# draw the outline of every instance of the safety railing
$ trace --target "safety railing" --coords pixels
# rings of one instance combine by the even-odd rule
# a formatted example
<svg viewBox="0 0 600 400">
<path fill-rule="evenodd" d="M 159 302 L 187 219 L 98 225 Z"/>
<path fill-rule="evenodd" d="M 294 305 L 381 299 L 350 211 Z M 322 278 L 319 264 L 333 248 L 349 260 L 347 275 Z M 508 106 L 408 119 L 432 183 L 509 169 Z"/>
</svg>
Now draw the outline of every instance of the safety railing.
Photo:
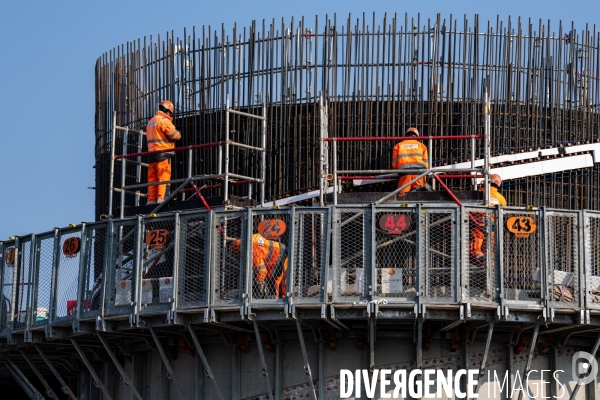
<svg viewBox="0 0 600 400">
<path fill-rule="evenodd" d="M 136 149 L 141 150 L 145 132 L 123 127 L 117 125 L 116 112 L 113 113 L 111 151 L 111 160 L 109 172 L 109 188 L 108 211 L 106 217 L 113 218 L 113 193 L 120 193 L 119 217 L 123 219 L 125 206 L 125 195 L 130 194 L 135 196 L 134 206 L 140 205 L 139 199 L 148 196 L 140 192 L 140 189 L 152 186 L 178 184 L 164 200 L 165 204 L 178 194 L 182 192 L 183 200 L 187 191 L 194 191 L 201 201 L 206 204 L 199 190 L 195 187 L 186 189 L 188 185 L 201 181 L 218 181 L 222 179 L 222 183 L 212 187 L 223 187 L 223 203 L 228 206 L 229 192 L 229 185 L 234 184 L 248 184 L 248 197 L 252 198 L 252 183 L 260 183 L 260 205 L 265 205 L 266 153 L 266 137 L 267 125 L 266 106 L 263 106 L 262 115 L 256 115 L 236 110 L 229 107 L 229 94 L 224 107 L 225 119 L 223 141 L 186 146 L 165 150 L 127 153 L 128 146 L 133 144 Z M 186 162 L 186 177 L 159 182 L 143 183 L 142 172 L 142 167 L 148 168 L 149 164 L 141 161 L 143 156 L 167 153 L 187 153 Z M 230 140 L 230 128 L 229 124 L 230 114 L 233 114 L 261 121 L 261 146 L 255 146 Z M 260 177 L 253 177 L 236 174 L 230 171 L 230 147 L 233 146 L 261 153 L 261 160 Z M 194 164 L 193 149 L 216 148 L 218 153 L 217 171 L 200 175 L 194 175 L 191 168 Z M 127 163 L 135 164 L 134 184 L 127 184 Z M 120 162 L 120 187 L 115 187 L 115 162 Z M 121 134 L 122 154 L 116 155 L 116 140 L 119 133 Z M 136 143 L 127 143 L 130 132 L 136 136 Z M 155 212 L 162 208 L 164 204 L 157 204 Z"/>
<path fill-rule="evenodd" d="M 510 309 L 535 309 L 550 308 L 564 312 L 600 308 L 600 212 L 589 211 L 425 205 L 346 206 L 218 211 L 189 211 L 85 224 L 1 242 L 1 279 L 0 336 L 32 330 L 43 330 L 50 326 L 70 326 L 74 321 L 164 314 L 170 311 L 197 312 L 208 307 L 219 309 L 255 307 L 313 306 L 330 302 L 343 307 L 374 301 L 391 305 L 427 304 L 429 308 L 467 303 L 487 307 L 506 306 Z"/>
</svg>

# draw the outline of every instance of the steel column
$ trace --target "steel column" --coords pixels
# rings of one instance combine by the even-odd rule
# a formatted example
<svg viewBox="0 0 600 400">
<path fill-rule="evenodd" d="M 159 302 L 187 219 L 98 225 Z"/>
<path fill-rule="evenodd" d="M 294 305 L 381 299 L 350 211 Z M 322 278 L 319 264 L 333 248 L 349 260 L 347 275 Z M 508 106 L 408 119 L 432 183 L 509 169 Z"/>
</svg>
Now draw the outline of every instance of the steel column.
<svg viewBox="0 0 600 400">
<path fill-rule="evenodd" d="M 172 381 L 176 389 L 178 397 L 182 400 L 186 400 L 177 381 L 174 372 L 171 367 L 166 355 L 157 335 L 156 334 L 153 328 L 149 328 L 158 350 L 162 360 L 167 370 L 167 378 Z"/>
<path fill-rule="evenodd" d="M 106 341 L 102 334 L 98 334 L 97 336 L 106 350 L 114 364 L 117 369 L 121 375 L 123 384 L 129 386 L 133 392 L 133 394 L 138 400 L 143 400 L 141 396 L 137 391 L 133 383 L 121 366 L 119 362 L 116 358 L 112 350 Z"/>
<path fill-rule="evenodd" d="M 81 359 L 94 379 L 95 385 L 97 387 L 101 390 L 108 400 L 112 400 L 112 398 L 104 385 L 101 380 L 96 373 L 94 369 L 77 342 L 73 339 L 70 340 L 75 348 Z"/>
<path fill-rule="evenodd" d="M 311 369 L 309 364 L 308 357 L 306 350 L 304 339 L 300 322 L 297 318 L 296 321 L 296 325 L 303 355 L 304 363 L 304 370 L 309 379 L 309 383 L 311 387 L 311 392 L 314 399 L 317 400 L 316 392 L 315 389 L 312 376 Z"/>
<path fill-rule="evenodd" d="M 197 351 L 200 358 L 204 367 L 206 374 L 213 383 L 214 384 L 217 395 L 220 400 L 224 400 L 224 398 L 214 376 L 199 342 L 196 334 L 194 330 L 191 325 L 187 325 L 189 331 Z"/>
<path fill-rule="evenodd" d="M 46 394 L 51 398 L 55 400 L 58 400 L 58 398 L 50 386 L 44 378 L 38 369 L 24 350 L 20 349 L 20 352 L 40 381 L 45 388 L 46 390 Z"/>
<path fill-rule="evenodd" d="M 268 371 L 265 360 L 264 353 L 262 345 L 262 341 L 258 327 L 258 326 L 255 320 L 252 321 L 257 342 L 257 347 L 258 347 L 263 375 L 267 392 L 267 397 L 271 400 L 273 400 L 272 392 L 268 375 Z"/>
</svg>

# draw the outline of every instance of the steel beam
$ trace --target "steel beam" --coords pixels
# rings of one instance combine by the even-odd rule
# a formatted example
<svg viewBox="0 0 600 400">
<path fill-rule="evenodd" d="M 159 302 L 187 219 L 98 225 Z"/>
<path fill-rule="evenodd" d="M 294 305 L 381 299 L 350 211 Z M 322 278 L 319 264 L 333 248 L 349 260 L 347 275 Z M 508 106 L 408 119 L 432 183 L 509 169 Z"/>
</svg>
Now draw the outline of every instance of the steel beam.
<svg viewBox="0 0 600 400">
<path fill-rule="evenodd" d="M 102 382 L 103 381 L 99 378 L 94 369 L 77 342 L 71 338 L 70 340 L 75 348 L 81 359 L 94 379 L 95 385 L 97 387 L 101 390 L 108 400 L 113 400 L 109 393 L 107 389 Z"/>
<path fill-rule="evenodd" d="M 115 366 L 120 373 L 122 382 L 126 385 L 130 387 L 135 397 L 140 400 L 143 400 L 141 396 L 136 389 L 133 383 L 121 366 L 119 362 L 116 358 L 112 350 L 102 335 L 98 334 L 97 336 L 106 350 Z"/>
<path fill-rule="evenodd" d="M 474 393 L 477 394 L 482 380 L 484 377 L 486 366 L 487 357 L 488 355 L 492 337 L 494 326 L 494 322 L 492 321 L 489 326 L 485 349 L 484 350 L 479 371 L 479 375 L 477 383 L 475 387 Z"/>
<path fill-rule="evenodd" d="M 304 362 L 304 370 L 309 379 L 309 383 L 311 388 L 311 393 L 314 399 L 317 400 L 316 392 L 313 381 L 312 374 L 306 350 L 304 338 L 300 322 L 297 318 L 296 321 L 296 325 L 298 333 L 302 351 Z"/>
<path fill-rule="evenodd" d="M 47 365 L 61 385 L 61 390 L 66 394 L 70 396 L 73 400 L 77 400 L 77 396 L 73 393 L 66 382 L 62 378 L 51 362 L 47 357 L 43 351 L 39 346 L 33 346 L 38 352 Z"/>
<path fill-rule="evenodd" d="M 521 376 L 521 380 L 524 381 L 524 379 L 530 371 L 531 367 L 531 363 L 532 361 L 535 348 L 535 344 L 536 344 L 539 331 L 540 324 L 539 323 L 535 326 L 532 339 L 526 364 L 523 375 Z M 525 387 L 524 390 L 519 391 L 519 395 L 518 400 L 522 400 L 523 396 L 523 392 L 527 389 Z"/>
<path fill-rule="evenodd" d="M 171 381 L 175 387 L 178 397 L 182 400 L 186 400 L 177 381 L 173 370 L 171 367 L 167 357 L 157 335 L 156 334 L 153 328 L 149 328 L 150 331 L 165 367 L 167 370 L 167 378 Z"/>
<path fill-rule="evenodd" d="M 214 384 L 217 395 L 220 400 L 225 400 L 210 367 L 194 330 L 191 325 L 188 325 L 188 330 L 190 333 L 198 354 L 202 361 L 206 374 L 213 383 Z"/>
<path fill-rule="evenodd" d="M 17 382 L 29 397 L 33 400 L 44 400 L 44 398 L 31 383 L 15 365 L 10 360 L 6 360 L 4 363 L 13 376 Z"/>
<path fill-rule="evenodd" d="M 58 400 L 58 398 L 52 389 L 38 369 L 24 350 L 20 349 L 19 351 L 20 351 L 24 358 L 30 366 L 33 371 L 36 375 L 46 390 L 46 394 L 51 398 L 55 400 Z"/>
<path fill-rule="evenodd" d="M 269 400 L 273 400 L 272 392 L 268 375 L 268 371 L 265 360 L 264 353 L 262 345 L 262 341 L 258 327 L 258 326 L 255 320 L 252 321 L 253 325 L 255 334 L 261 362 L 262 372 L 264 379 L 267 392 L 267 396 Z"/>
</svg>

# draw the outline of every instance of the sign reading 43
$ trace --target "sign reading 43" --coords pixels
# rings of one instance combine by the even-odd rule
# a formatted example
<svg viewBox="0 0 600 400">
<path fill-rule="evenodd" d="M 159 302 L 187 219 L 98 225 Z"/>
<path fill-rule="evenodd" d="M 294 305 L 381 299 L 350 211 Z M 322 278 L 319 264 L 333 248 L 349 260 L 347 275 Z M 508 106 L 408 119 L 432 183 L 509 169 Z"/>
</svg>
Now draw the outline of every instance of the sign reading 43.
<svg viewBox="0 0 600 400">
<path fill-rule="evenodd" d="M 513 234 L 518 238 L 525 238 L 527 237 L 536 230 L 537 226 L 534 219 L 528 216 L 514 216 L 507 219 L 506 228 Z"/>
</svg>

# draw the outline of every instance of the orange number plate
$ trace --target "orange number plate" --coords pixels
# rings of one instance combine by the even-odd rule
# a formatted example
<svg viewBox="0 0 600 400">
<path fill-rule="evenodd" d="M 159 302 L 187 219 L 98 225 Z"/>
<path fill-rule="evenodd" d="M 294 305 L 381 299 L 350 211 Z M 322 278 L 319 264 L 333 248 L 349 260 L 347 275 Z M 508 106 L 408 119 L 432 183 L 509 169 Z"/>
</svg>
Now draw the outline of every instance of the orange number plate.
<svg viewBox="0 0 600 400">
<path fill-rule="evenodd" d="M 286 225 L 284 221 L 280 219 L 270 219 L 268 220 L 264 220 L 260 222 L 258 226 L 258 230 L 259 234 L 265 238 L 270 240 L 275 239 L 279 237 L 285 233 L 286 229 Z"/>
<path fill-rule="evenodd" d="M 527 237 L 536 230 L 537 226 L 533 218 L 528 216 L 515 216 L 507 219 L 506 225 L 506 229 L 513 234 L 518 238 L 525 238 Z"/>
<path fill-rule="evenodd" d="M 64 255 L 67 257 L 75 257 L 75 255 L 79 252 L 80 248 L 80 239 L 76 237 L 70 237 L 63 242 L 62 250 Z"/>
<path fill-rule="evenodd" d="M 156 230 L 151 230 L 147 232 L 145 239 L 147 246 L 155 250 L 163 249 L 168 243 L 170 234 L 168 230 L 164 229 L 154 229 Z"/>
<path fill-rule="evenodd" d="M 404 214 L 384 214 L 379 220 L 379 225 L 381 229 L 386 230 L 390 234 L 398 235 L 405 231 L 409 229 L 411 221 L 409 216 Z"/>
</svg>

